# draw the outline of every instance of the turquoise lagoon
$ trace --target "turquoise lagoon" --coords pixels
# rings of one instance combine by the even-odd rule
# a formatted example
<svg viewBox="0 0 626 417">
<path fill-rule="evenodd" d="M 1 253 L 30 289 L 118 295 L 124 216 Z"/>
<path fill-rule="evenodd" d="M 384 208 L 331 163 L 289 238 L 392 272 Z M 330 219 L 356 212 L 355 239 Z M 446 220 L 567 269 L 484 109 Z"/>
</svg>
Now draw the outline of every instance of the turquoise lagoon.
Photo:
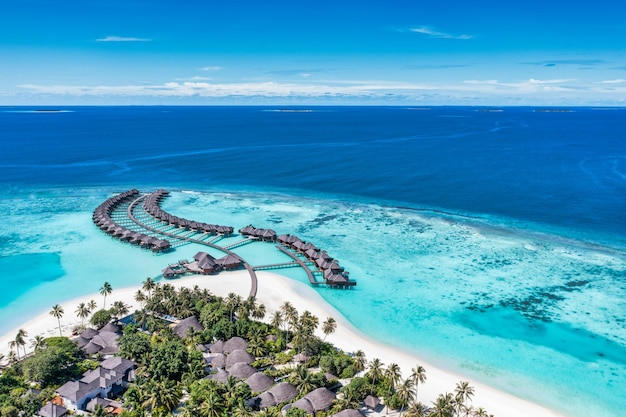
<svg viewBox="0 0 626 417">
<path fill-rule="evenodd" d="M 358 328 L 377 339 L 415 353 L 434 363 L 572 416 L 617 416 L 626 406 L 626 398 L 621 394 L 626 384 L 626 257 L 614 247 L 591 244 L 500 218 L 471 216 L 394 205 L 389 202 L 368 203 L 345 199 L 340 196 L 311 197 L 246 190 L 235 192 L 178 190 L 163 202 L 164 209 L 183 217 L 241 228 L 249 224 L 299 236 L 329 250 L 359 283 L 350 292 L 320 288 L 318 292 Z M 0 200 L 0 212 L 9 214 L 0 226 L 2 240 L 0 264 L 5 272 L 0 331 L 7 331 L 27 319 L 45 311 L 54 303 L 97 291 L 104 281 L 110 282 L 114 289 L 138 284 L 147 277 L 157 277 L 168 263 L 192 256 L 200 247 L 185 245 L 168 254 L 155 255 L 109 238 L 91 223 L 91 212 L 100 202 L 122 188 L 49 189 L 26 193 L 16 192 Z M 282 261 L 272 245 L 257 243 L 234 249 L 255 266 Z M 306 276 L 295 268 L 275 271 L 307 284 Z"/>
</svg>

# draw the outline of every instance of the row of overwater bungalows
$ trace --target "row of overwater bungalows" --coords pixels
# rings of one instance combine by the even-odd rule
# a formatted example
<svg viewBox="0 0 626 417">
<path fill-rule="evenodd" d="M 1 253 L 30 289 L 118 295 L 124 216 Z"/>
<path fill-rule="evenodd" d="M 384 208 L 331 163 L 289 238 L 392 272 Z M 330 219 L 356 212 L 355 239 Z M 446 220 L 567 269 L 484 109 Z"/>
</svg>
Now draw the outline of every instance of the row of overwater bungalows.
<svg viewBox="0 0 626 417">
<path fill-rule="evenodd" d="M 310 261 L 315 263 L 316 267 L 322 272 L 327 285 L 336 286 L 351 286 L 356 285 L 355 281 L 349 279 L 348 275 L 349 273 L 340 266 L 338 261 L 329 256 L 326 251 L 318 248 L 310 242 L 306 242 L 295 236 L 287 234 L 276 236 L 276 232 L 270 229 L 262 229 L 249 225 L 239 230 L 242 235 L 266 241 L 276 242 L 301 254 Z"/>
<path fill-rule="evenodd" d="M 277 237 L 277 242 L 301 254 L 316 265 L 322 273 L 327 285 L 334 286 L 352 286 L 356 285 L 356 281 L 349 279 L 349 273 L 344 268 L 340 266 L 338 261 L 330 256 L 326 251 L 316 247 L 313 243 L 304 241 L 297 237 L 288 234 L 284 234 Z"/>
<path fill-rule="evenodd" d="M 272 242 L 276 242 L 277 235 L 275 231 L 271 229 L 256 228 L 251 225 L 249 225 L 239 230 L 239 233 L 244 236 L 246 236 L 264 241 Z"/>
<path fill-rule="evenodd" d="M 162 199 L 170 193 L 165 190 L 159 189 L 146 197 L 143 204 L 143 208 L 151 215 L 157 219 L 170 224 L 171 225 L 203 233 L 211 234 L 230 235 L 234 232 L 234 228 L 230 226 L 225 226 L 210 224 L 189 220 L 172 215 L 162 210 L 159 205 Z"/>
<path fill-rule="evenodd" d="M 112 211 L 120 205 L 138 197 L 140 191 L 133 189 L 119 194 L 108 199 L 96 208 L 93 214 L 92 218 L 95 224 L 102 230 L 109 235 L 123 241 L 138 245 L 156 252 L 161 252 L 170 249 L 171 245 L 169 241 L 161 239 L 128 229 L 115 222 L 111 217 Z"/>
</svg>

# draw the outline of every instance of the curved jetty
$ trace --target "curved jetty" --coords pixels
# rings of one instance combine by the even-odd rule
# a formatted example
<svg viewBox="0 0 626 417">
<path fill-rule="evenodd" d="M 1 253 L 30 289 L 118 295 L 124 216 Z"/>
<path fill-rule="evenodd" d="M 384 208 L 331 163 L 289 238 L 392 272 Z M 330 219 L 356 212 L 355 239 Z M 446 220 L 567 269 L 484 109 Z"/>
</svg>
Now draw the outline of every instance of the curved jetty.
<svg viewBox="0 0 626 417">
<path fill-rule="evenodd" d="M 97 208 L 94 212 L 92 218 L 95 224 L 102 230 L 111 236 L 130 243 L 138 245 L 144 248 L 147 248 L 155 252 L 167 251 L 171 246 L 169 241 L 132 230 L 126 227 L 121 223 L 115 221 L 112 217 L 112 213 L 121 206 L 135 198 L 139 193 L 137 189 L 132 189 L 117 195 L 108 199 Z"/>
<path fill-rule="evenodd" d="M 279 235 L 272 229 L 257 228 L 251 225 L 245 226 L 238 231 L 242 239 L 220 246 L 217 242 L 234 234 L 234 227 L 195 221 L 179 217 L 165 211 L 159 205 L 169 195 L 168 191 L 160 189 L 148 194 L 141 194 L 136 188 L 119 194 L 108 199 L 95 210 L 93 216 L 94 223 L 107 234 L 124 242 L 134 244 L 157 253 L 173 250 L 177 247 L 190 243 L 202 244 L 225 254 L 222 258 L 215 258 L 207 252 L 199 252 L 193 257 L 193 261 L 181 260 L 177 263 L 168 265 L 162 272 L 164 278 L 173 278 L 186 274 L 214 274 L 224 270 L 246 268 L 250 274 L 252 286 L 250 296 L 256 296 L 257 280 L 255 270 L 263 270 L 293 267 L 302 267 L 312 285 L 326 285 L 336 288 L 351 288 L 357 283 L 349 278 L 349 273 L 340 266 L 338 261 L 312 243 L 287 234 Z M 234 249 L 254 242 L 275 243 L 278 250 L 289 257 L 293 261 L 273 264 L 252 266 L 236 253 Z"/>
</svg>

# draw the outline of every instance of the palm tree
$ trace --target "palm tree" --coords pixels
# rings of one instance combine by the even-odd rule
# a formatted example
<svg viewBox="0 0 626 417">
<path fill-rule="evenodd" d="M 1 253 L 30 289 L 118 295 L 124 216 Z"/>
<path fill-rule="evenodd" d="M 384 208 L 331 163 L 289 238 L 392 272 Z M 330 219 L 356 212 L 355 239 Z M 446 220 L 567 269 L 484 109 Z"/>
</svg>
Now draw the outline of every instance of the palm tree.
<svg viewBox="0 0 626 417">
<path fill-rule="evenodd" d="M 46 347 L 46 339 L 41 335 L 39 334 L 32 339 L 31 338 L 30 344 L 34 351 L 36 352 Z"/>
<path fill-rule="evenodd" d="M 40 335 L 36 335 L 32 340 L 31 338 L 31 346 L 35 352 L 36 352 L 45 348 L 46 344 L 45 339 L 44 337 Z"/>
<path fill-rule="evenodd" d="M 100 294 L 104 296 L 103 307 L 104 310 L 106 307 L 106 297 L 112 293 L 112 287 L 109 282 L 105 282 L 101 288 L 99 289 Z"/>
<path fill-rule="evenodd" d="M 201 417 L 222 417 L 226 410 L 226 406 L 222 397 L 216 392 L 212 390 L 200 406 L 199 410 Z"/>
<path fill-rule="evenodd" d="M 411 377 L 413 380 L 415 387 L 416 391 L 416 395 L 417 397 L 418 388 L 419 384 L 425 382 L 427 378 L 425 368 L 420 365 L 416 365 L 416 367 L 412 369 L 412 372 Z"/>
<path fill-rule="evenodd" d="M 112 308 L 113 312 L 113 316 L 117 318 L 124 316 L 129 313 L 129 306 L 128 306 L 122 301 L 115 301 L 113 304 Z"/>
<path fill-rule="evenodd" d="M 362 371 L 364 370 L 367 363 L 366 357 L 365 353 L 361 350 L 357 350 L 354 354 L 353 358 L 354 362 L 354 369 L 358 372 Z"/>
<path fill-rule="evenodd" d="M 415 402 L 410 405 L 405 414 L 405 417 L 424 417 L 428 416 L 428 407 L 422 403 L 420 402 Z M 486 416 L 480 416 L 483 417 L 488 417 Z"/>
<path fill-rule="evenodd" d="M 388 404 L 391 397 L 392 392 L 395 388 L 401 378 L 401 371 L 399 365 L 395 363 L 390 363 L 384 373 L 384 377 L 385 376 L 389 382 L 389 388 L 388 395 L 385 402 Z M 387 405 L 387 414 L 389 409 Z"/>
<path fill-rule="evenodd" d="M 266 308 L 264 304 L 257 304 L 252 312 L 252 316 L 254 319 L 261 320 L 265 317 L 266 313 Z"/>
<path fill-rule="evenodd" d="M 465 414 L 467 415 L 469 411 L 469 406 L 465 403 L 470 401 L 474 394 L 474 388 L 466 381 L 461 381 L 456 384 L 455 391 L 455 400 L 457 407 L 457 413 L 460 415 L 462 407 L 466 412 Z"/>
<path fill-rule="evenodd" d="M 256 357 L 262 357 L 266 355 L 267 351 L 265 342 L 261 336 L 250 339 L 246 351 Z"/>
<path fill-rule="evenodd" d="M 140 309 L 142 310 L 137 310 L 133 315 L 133 321 L 143 330 L 145 330 L 145 327 L 148 322 L 149 315 L 147 313 L 145 309 Z"/>
<path fill-rule="evenodd" d="M 10 354 L 11 354 L 15 355 L 15 352 L 16 350 L 17 352 L 17 356 L 16 354 L 18 360 L 19 358 L 19 350 L 18 352 L 17 349 L 17 343 L 14 341 L 16 340 L 13 340 L 9 341 L 8 345 L 10 349 Z M 14 348 L 15 350 L 14 352 Z"/>
<path fill-rule="evenodd" d="M 329 334 L 333 334 L 336 330 L 337 326 L 337 324 L 336 320 L 332 317 L 328 317 L 324 322 L 322 325 L 322 331 L 324 334 L 324 341 Z"/>
<path fill-rule="evenodd" d="M 239 381 L 232 376 L 228 376 L 226 380 L 221 386 L 221 395 L 225 402 L 226 406 L 229 410 L 236 405 L 240 393 L 238 389 Z"/>
<path fill-rule="evenodd" d="M 449 393 L 445 393 L 438 396 L 435 402 L 433 402 L 433 408 L 430 413 L 428 417 L 453 417 L 455 413 L 455 403 L 453 395 Z"/>
<path fill-rule="evenodd" d="M 414 384 L 412 379 L 408 378 L 402 382 L 398 388 L 397 393 L 398 399 L 401 405 L 400 414 L 402 414 L 403 409 L 410 404 L 414 402 L 416 392 L 414 388 Z"/>
<path fill-rule="evenodd" d="M 19 329 L 16 335 L 15 339 L 16 347 L 16 351 L 20 346 L 23 348 L 24 352 L 24 356 L 26 356 L 26 350 L 25 348 L 26 342 L 25 338 L 27 337 L 27 333 L 28 332 L 23 329 Z"/>
<path fill-rule="evenodd" d="M 297 321 L 298 317 L 298 313 L 294 306 L 288 301 L 286 301 L 280 306 L 280 311 L 284 318 L 283 324 L 285 325 L 285 332 L 290 328 L 294 326 Z M 286 341 L 288 342 L 288 335 L 287 333 Z"/>
<path fill-rule="evenodd" d="M 142 285 L 142 289 L 148 293 L 148 299 L 151 299 L 152 294 L 152 290 L 156 287 L 156 283 L 155 282 L 152 278 L 148 277 L 147 277 L 145 281 L 143 281 Z"/>
<path fill-rule="evenodd" d="M 479 409 L 475 409 L 472 416 L 475 417 L 489 417 L 489 415 L 486 410 L 481 407 L 477 408 Z"/>
<path fill-rule="evenodd" d="M 225 300 L 225 304 L 230 314 L 230 321 L 234 320 L 233 319 L 233 314 L 234 312 L 242 302 L 242 297 L 232 292 L 227 295 L 227 296 Z"/>
<path fill-rule="evenodd" d="M 239 402 L 232 410 L 232 417 L 251 417 L 252 415 L 250 408 L 245 405 L 245 401 L 241 398 Z"/>
<path fill-rule="evenodd" d="M 374 392 L 374 388 L 376 381 L 380 379 L 383 375 L 383 371 L 382 370 L 383 364 L 380 359 L 374 358 L 369 365 L 369 370 L 367 374 L 367 377 L 372 380 L 371 390 L 371 394 L 375 393 Z"/>
<path fill-rule="evenodd" d="M 297 389 L 299 394 L 303 395 L 311 391 L 316 388 L 315 380 L 313 374 L 311 374 L 305 365 L 299 365 L 294 372 L 290 375 L 290 381 Z"/>
<path fill-rule="evenodd" d="M 48 313 L 51 315 L 56 318 L 57 318 L 58 322 L 60 336 L 62 337 L 62 333 L 61 328 L 60 319 L 64 314 L 64 309 L 59 305 L 57 304 L 52 307 L 52 310 Z"/>
<path fill-rule="evenodd" d="M 280 327 L 283 323 L 283 317 L 280 311 L 274 311 L 274 312 L 271 317 L 270 322 L 271 326 L 275 327 L 276 328 L 277 336 L 279 336 L 279 333 Z"/>
<path fill-rule="evenodd" d="M 89 309 L 85 303 L 81 302 L 78 306 L 75 312 L 76 312 L 77 316 L 81 319 L 81 323 L 84 327 L 84 319 L 88 317 L 90 313 Z"/>
<path fill-rule="evenodd" d="M 143 403 L 143 407 L 151 410 L 161 407 L 166 410 L 167 413 L 171 412 L 178 404 L 182 396 L 182 392 L 179 383 L 168 380 L 162 380 L 160 381 L 154 382 L 147 387 L 146 388 L 147 399 Z"/>
<path fill-rule="evenodd" d="M 89 301 L 87 305 L 88 308 L 90 313 L 95 311 L 97 309 L 97 305 L 96 301 L 92 299 L 92 300 Z"/>
<path fill-rule="evenodd" d="M 318 327 L 319 321 L 317 317 L 308 311 L 305 311 L 300 318 L 297 323 L 296 327 L 296 334 L 294 338 L 294 344 L 297 345 L 299 351 L 307 351 L 308 349 L 310 339 L 313 335 L 316 328 Z M 296 336 L 297 338 L 297 344 L 296 341 Z"/>
<path fill-rule="evenodd" d="M 141 290 L 137 290 L 134 296 L 135 301 L 136 301 L 141 304 L 140 305 L 142 308 L 144 303 L 147 299 L 145 295 Z"/>
</svg>

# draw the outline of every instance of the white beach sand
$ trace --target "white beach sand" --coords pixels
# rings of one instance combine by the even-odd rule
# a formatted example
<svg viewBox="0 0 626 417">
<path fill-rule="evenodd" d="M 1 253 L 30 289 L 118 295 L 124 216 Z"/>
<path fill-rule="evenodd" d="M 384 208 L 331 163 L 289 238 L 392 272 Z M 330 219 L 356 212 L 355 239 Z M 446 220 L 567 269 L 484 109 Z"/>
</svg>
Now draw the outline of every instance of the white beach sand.
<svg viewBox="0 0 626 417">
<path fill-rule="evenodd" d="M 426 404 L 430 404 L 440 393 L 453 392 L 457 381 L 468 380 L 475 389 L 475 394 L 472 404 L 476 407 L 482 407 L 497 417 L 557 417 L 562 415 L 530 402 L 508 394 L 449 371 L 432 366 L 410 353 L 383 344 L 368 337 L 356 329 L 346 320 L 312 288 L 306 285 L 273 273 L 259 271 L 257 300 L 266 305 L 267 318 L 286 301 L 291 302 L 297 309 L 299 313 L 308 310 L 319 318 L 321 324 L 329 316 L 335 317 L 338 325 L 336 332 L 328 336 L 326 340 L 349 353 L 359 349 L 365 352 L 367 359 L 379 358 L 385 365 L 396 363 L 401 367 L 404 377 L 408 377 L 412 368 L 419 364 L 426 369 L 427 381 L 419 386 L 418 399 Z M 178 288 L 182 286 L 208 288 L 216 295 L 225 296 L 231 292 L 247 297 L 250 290 L 250 277 L 246 271 L 222 272 L 217 276 L 204 276 L 190 277 L 167 281 Z M 46 312 L 0 337 L 0 352 L 8 356 L 10 343 L 20 328 L 28 332 L 27 340 L 30 341 L 35 335 L 54 336 L 59 334 L 57 319 Z M 99 294 L 92 294 L 87 296 L 60 303 L 66 313 L 61 319 L 61 324 L 64 335 L 69 335 L 72 327 L 80 322 L 75 312 L 79 303 L 94 299 L 101 308 L 103 297 Z M 107 307 L 115 301 L 122 301 L 131 306 L 131 311 L 139 307 L 133 296 L 140 286 L 119 289 L 114 288 L 111 295 L 107 297 Z M 27 345 L 27 351 L 32 349 Z"/>
</svg>

